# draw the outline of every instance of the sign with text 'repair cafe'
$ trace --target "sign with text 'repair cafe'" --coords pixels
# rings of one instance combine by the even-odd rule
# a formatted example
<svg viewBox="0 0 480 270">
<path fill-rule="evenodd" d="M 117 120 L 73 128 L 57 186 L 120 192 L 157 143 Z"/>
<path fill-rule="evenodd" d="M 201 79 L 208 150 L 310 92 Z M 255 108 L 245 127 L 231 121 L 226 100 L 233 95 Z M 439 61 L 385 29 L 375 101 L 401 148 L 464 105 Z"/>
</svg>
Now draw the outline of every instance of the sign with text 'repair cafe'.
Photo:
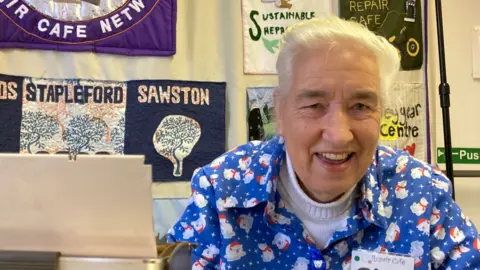
<svg viewBox="0 0 480 270">
<path fill-rule="evenodd" d="M 278 54 L 280 38 L 287 28 L 295 23 L 317 17 L 322 17 L 332 14 L 332 9 L 331 0 L 242 0 L 243 48 L 244 46 L 244 74 L 276 74 L 276 70 L 275 65 Z"/>
<path fill-rule="evenodd" d="M 153 181 L 189 181 L 195 169 L 208 163 L 225 152 L 225 94 L 226 82 L 208 82 L 161 80 L 121 81 L 109 81 L 74 79 L 51 79 L 0 75 L 0 152 L 5 153 L 39 154 L 144 155 L 146 163 L 152 165 L 153 173 Z"/>
<path fill-rule="evenodd" d="M 0 0 L 0 48 L 14 48 L 71 51 L 89 51 L 94 52 L 133 55 L 170 56 L 176 53 L 176 28 L 177 0 Z"/>
<path fill-rule="evenodd" d="M 422 7 L 421 0 L 339 0 L 340 10 L 340 16 L 348 20 L 352 20 L 360 23 L 368 27 L 368 29 L 381 36 L 385 37 L 391 44 L 395 46 L 401 60 L 401 66 L 403 70 L 416 70 L 421 68 L 423 64 L 423 53 L 424 49 L 423 42 L 423 30 Z"/>
</svg>

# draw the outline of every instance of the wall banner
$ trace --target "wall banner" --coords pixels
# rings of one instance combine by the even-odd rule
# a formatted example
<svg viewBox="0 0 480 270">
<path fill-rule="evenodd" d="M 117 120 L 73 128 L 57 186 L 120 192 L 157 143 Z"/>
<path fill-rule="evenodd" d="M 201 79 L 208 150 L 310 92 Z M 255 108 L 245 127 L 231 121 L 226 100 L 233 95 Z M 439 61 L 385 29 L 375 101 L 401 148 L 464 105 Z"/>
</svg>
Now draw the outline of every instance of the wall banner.
<svg viewBox="0 0 480 270">
<path fill-rule="evenodd" d="M 348 20 L 354 20 L 368 27 L 368 29 L 386 38 L 390 43 L 396 47 L 401 58 L 401 66 L 403 70 L 416 70 L 422 67 L 424 57 L 423 34 L 423 30 L 422 9 L 420 0 L 339 0 L 340 10 L 340 16 Z"/>
<path fill-rule="evenodd" d="M 380 143 L 408 151 L 412 155 L 420 160 L 427 161 L 427 154 L 429 150 L 427 141 L 428 131 L 428 109 L 426 105 L 425 85 L 420 83 L 396 83 L 389 91 L 381 120 L 380 139 Z"/>
<path fill-rule="evenodd" d="M 0 23 L 2 30 L 0 34 L 0 48 L 14 48 L 37 49 L 68 51 L 87 51 L 131 55 L 142 55 L 165 56 L 174 55 L 176 50 L 176 0 L 54 0 L 50 1 L 40 0 L 2 0 L 0 4 Z"/>
<path fill-rule="evenodd" d="M 274 109 L 273 99 L 274 87 L 251 87 L 247 88 L 248 112 L 247 120 L 248 138 L 249 141 L 258 140 L 268 140 L 274 136 L 276 132 L 275 130 Z"/>
<path fill-rule="evenodd" d="M 279 48 L 279 41 L 286 28 L 295 23 L 301 21 L 332 14 L 331 0 L 242 0 L 243 41 L 244 49 L 244 73 L 249 74 L 276 74 L 275 65 Z"/>
<path fill-rule="evenodd" d="M 40 154 L 93 154 L 116 155 L 140 154 L 146 156 L 146 163 L 153 165 L 153 181 L 189 181 L 195 169 L 208 163 L 225 151 L 225 93 L 226 83 L 160 80 L 128 81 L 123 82 L 74 79 L 45 79 L 0 75 L 0 152 L 9 153 Z"/>
<path fill-rule="evenodd" d="M 142 81 L 132 81 L 128 84 L 127 107 L 126 111 L 125 154 L 146 154 L 147 163 L 154 165 L 153 172 L 154 180 L 190 180 L 193 172 L 196 168 L 203 166 L 212 161 L 226 151 L 226 138 L 225 101 L 226 83 L 199 82 L 185 81 L 165 81 L 146 80 Z"/>
</svg>

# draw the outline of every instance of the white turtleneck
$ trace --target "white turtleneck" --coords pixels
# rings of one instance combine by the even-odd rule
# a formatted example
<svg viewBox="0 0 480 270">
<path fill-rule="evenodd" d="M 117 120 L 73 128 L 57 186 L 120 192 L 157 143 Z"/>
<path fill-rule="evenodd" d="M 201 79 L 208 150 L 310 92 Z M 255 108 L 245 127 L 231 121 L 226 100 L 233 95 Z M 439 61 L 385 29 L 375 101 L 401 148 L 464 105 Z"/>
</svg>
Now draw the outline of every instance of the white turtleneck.
<svg viewBox="0 0 480 270">
<path fill-rule="evenodd" d="M 352 204 L 355 186 L 340 198 L 332 203 L 319 203 L 313 200 L 303 191 L 298 182 L 289 157 L 287 153 L 286 162 L 286 166 L 281 166 L 280 175 L 278 185 L 278 190 L 285 203 L 286 207 L 298 217 L 303 222 L 304 226 L 314 241 L 318 249 L 323 250 L 335 232 L 337 228 L 343 227 L 349 215 Z"/>
</svg>

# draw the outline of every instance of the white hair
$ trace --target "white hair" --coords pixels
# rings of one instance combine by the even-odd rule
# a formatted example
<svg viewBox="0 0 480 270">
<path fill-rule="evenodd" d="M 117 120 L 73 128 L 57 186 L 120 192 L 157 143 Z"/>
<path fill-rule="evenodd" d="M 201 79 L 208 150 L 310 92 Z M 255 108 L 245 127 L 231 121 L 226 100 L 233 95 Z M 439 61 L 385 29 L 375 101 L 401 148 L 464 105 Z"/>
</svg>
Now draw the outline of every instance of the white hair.
<svg viewBox="0 0 480 270">
<path fill-rule="evenodd" d="M 324 45 L 329 45 L 334 46 L 337 41 L 345 39 L 356 41 L 364 46 L 368 49 L 376 56 L 380 74 L 380 79 L 381 95 L 392 86 L 394 78 L 399 70 L 400 64 L 400 59 L 396 48 L 387 41 L 384 37 L 378 36 L 359 23 L 352 21 L 348 21 L 335 16 L 331 16 L 323 18 L 315 18 L 297 23 L 288 28 L 280 40 L 281 46 L 276 65 L 278 76 L 278 86 L 281 93 L 290 87 L 292 72 L 293 59 L 296 53 L 304 49 L 314 49 Z"/>
</svg>

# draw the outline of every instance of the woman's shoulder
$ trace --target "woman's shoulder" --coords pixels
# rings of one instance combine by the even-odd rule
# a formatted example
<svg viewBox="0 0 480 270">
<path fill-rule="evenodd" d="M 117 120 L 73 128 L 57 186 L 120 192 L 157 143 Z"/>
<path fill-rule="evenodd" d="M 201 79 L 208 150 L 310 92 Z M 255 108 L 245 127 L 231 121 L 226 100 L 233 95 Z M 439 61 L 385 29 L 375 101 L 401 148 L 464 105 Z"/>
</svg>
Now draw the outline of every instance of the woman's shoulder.
<svg viewBox="0 0 480 270">
<path fill-rule="evenodd" d="M 379 171 L 379 176 L 382 180 L 382 184 L 389 186 L 397 191 L 397 193 L 403 190 L 415 189 L 418 195 L 423 189 L 426 194 L 446 193 L 447 194 L 451 192 L 451 182 L 438 167 L 412 156 L 409 152 L 385 146 L 379 146 L 377 150 L 377 160 Z"/>
<path fill-rule="evenodd" d="M 269 141 L 254 141 L 237 147 L 225 153 L 214 160 L 210 163 L 197 170 L 192 178 L 192 189 L 212 187 L 211 191 L 214 196 L 215 201 L 220 201 L 222 210 L 224 207 L 244 205 L 247 207 L 252 205 L 252 202 L 258 202 L 263 201 L 268 198 L 273 189 L 274 183 L 273 179 L 277 176 L 279 166 L 284 155 L 283 145 L 279 141 L 271 140 Z"/>
<path fill-rule="evenodd" d="M 267 143 L 262 141 L 252 141 L 245 144 L 236 147 L 228 151 L 217 157 L 210 163 L 202 167 L 207 170 L 209 169 L 216 169 L 228 167 L 232 167 L 235 163 L 231 161 L 237 161 L 243 158 L 248 157 L 252 157 Z"/>
<path fill-rule="evenodd" d="M 271 157 L 276 158 L 282 156 L 284 151 L 283 144 L 283 139 L 276 137 L 268 141 L 251 141 L 245 144 L 236 147 L 219 156 L 209 163 L 202 167 L 202 168 L 206 174 L 213 174 L 227 170 L 241 171 L 254 170 L 259 164 L 263 167 L 267 167 L 273 161 Z"/>
</svg>

